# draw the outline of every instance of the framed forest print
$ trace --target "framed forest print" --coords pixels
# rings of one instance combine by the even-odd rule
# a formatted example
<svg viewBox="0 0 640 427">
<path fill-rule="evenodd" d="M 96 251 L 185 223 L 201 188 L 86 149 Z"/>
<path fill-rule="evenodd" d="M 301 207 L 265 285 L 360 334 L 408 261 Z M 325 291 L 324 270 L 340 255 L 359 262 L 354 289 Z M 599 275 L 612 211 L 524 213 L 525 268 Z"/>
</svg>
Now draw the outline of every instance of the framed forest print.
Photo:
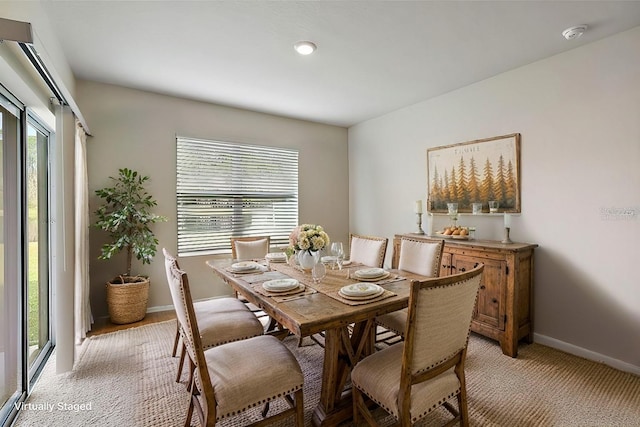
<svg viewBox="0 0 640 427">
<path fill-rule="evenodd" d="M 511 134 L 427 149 L 427 211 L 434 213 L 447 213 L 447 203 L 456 202 L 460 213 L 472 212 L 473 203 L 482 203 L 482 212 L 489 212 L 488 201 L 498 201 L 498 212 L 521 213 L 520 180 L 520 133 Z"/>
</svg>

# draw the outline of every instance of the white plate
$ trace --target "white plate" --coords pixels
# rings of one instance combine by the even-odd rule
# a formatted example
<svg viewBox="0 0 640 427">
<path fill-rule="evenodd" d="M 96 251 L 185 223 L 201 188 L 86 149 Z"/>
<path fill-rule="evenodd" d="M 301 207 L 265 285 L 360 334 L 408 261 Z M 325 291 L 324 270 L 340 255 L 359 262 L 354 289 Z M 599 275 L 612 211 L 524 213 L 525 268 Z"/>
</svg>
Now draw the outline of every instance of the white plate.
<svg viewBox="0 0 640 427">
<path fill-rule="evenodd" d="M 244 271 L 255 270 L 260 268 L 259 264 L 253 261 L 243 261 L 232 264 L 231 269 L 238 272 Z"/>
<path fill-rule="evenodd" d="M 350 296 L 367 296 L 372 295 L 380 291 L 381 287 L 375 284 L 367 283 L 357 283 L 348 285 L 341 288 L 340 291 L 343 295 Z"/>
<path fill-rule="evenodd" d="M 369 295 L 361 296 L 354 296 L 343 294 L 341 289 L 338 293 L 341 297 L 342 297 L 346 299 L 353 300 L 366 300 L 373 299 L 383 294 L 385 289 L 381 288 L 377 291 L 378 292 Z"/>
<path fill-rule="evenodd" d="M 343 266 L 350 265 L 351 263 L 351 261 L 349 260 L 343 260 Z"/>
<path fill-rule="evenodd" d="M 384 269 L 380 268 L 367 268 L 365 269 L 356 270 L 354 274 L 358 277 L 365 278 L 372 278 L 379 277 L 385 274 L 386 272 Z"/>
<path fill-rule="evenodd" d="M 372 282 L 381 281 L 379 280 L 385 279 L 391 275 L 391 273 L 387 271 L 385 271 L 381 276 L 375 277 L 369 277 L 371 278 L 357 276 L 354 278 L 356 278 L 361 281 Z"/>
<path fill-rule="evenodd" d="M 321 258 L 321 262 L 324 263 L 333 263 L 337 262 L 337 257 L 335 256 L 324 256 Z"/>
<path fill-rule="evenodd" d="M 298 288 L 299 284 L 298 280 L 289 278 L 283 279 L 276 279 L 267 281 L 262 284 L 263 288 L 268 291 L 273 292 L 284 292 L 292 290 Z"/>
<path fill-rule="evenodd" d="M 278 253 L 267 253 L 265 257 L 268 260 L 272 262 L 286 262 L 287 258 L 285 253 L 284 252 L 280 252 Z"/>
</svg>

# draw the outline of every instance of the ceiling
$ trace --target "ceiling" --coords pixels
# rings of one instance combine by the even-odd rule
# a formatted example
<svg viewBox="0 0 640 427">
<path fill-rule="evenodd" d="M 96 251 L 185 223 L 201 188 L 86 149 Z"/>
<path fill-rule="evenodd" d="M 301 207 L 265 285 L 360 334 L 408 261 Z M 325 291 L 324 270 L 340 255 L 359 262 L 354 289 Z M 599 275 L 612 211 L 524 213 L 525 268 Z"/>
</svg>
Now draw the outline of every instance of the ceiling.
<svg viewBox="0 0 640 427">
<path fill-rule="evenodd" d="M 640 1 L 247 1 L 43 1 L 42 3 L 76 78 L 113 84 L 191 99 L 346 127 L 457 89 L 498 74 L 640 25 Z M 300 56 L 292 48 L 298 40 L 313 40 L 318 50 L 310 56 Z M 582 37 L 568 41 L 561 34 L 565 28 L 586 23 L 589 28 Z"/>
</svg>

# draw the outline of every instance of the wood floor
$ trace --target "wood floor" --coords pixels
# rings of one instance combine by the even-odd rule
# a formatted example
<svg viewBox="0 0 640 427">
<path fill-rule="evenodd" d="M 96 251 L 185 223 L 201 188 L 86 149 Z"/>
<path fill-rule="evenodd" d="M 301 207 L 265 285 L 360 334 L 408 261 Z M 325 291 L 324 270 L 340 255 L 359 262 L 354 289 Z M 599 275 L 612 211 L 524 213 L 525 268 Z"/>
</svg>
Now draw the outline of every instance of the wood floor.
<svg viewBox="0 0 640 427">
<path fill-rule="evenodd" d="M 111 323 L 108 318 L 97 319 L 92 326 L 92 330 L 87 333 L 87 336 L 91 336 L 132 328 L 163 321 L 175 319 L 175 311 L 170 310 L 159 312 L 147 313 L 144 319 L 138 322 L 130 323 L 132 324 L 120 325 Z"/>
</svg>

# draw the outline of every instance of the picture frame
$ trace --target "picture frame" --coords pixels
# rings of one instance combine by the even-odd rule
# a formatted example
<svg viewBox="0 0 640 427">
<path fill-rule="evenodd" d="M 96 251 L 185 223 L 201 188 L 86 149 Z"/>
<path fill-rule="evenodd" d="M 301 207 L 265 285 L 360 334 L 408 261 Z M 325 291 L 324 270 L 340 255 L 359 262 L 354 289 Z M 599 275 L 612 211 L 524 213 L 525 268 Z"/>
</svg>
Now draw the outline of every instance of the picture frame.
<svg viewBox="0 0 640 427">
<path fill-rule="evenodd" d="M 431 213 L 448 213 L 447 203 L 458 203 L 457 213 L 472 213 L 474 203 L 482 203 L 481 213 L 489 213 L 488 201 L 498 201 L 498 212 L 521 213 L 520 173 L 520 133 L 509 134 L 427 149 L 427 211 Z"/>
</svg>

